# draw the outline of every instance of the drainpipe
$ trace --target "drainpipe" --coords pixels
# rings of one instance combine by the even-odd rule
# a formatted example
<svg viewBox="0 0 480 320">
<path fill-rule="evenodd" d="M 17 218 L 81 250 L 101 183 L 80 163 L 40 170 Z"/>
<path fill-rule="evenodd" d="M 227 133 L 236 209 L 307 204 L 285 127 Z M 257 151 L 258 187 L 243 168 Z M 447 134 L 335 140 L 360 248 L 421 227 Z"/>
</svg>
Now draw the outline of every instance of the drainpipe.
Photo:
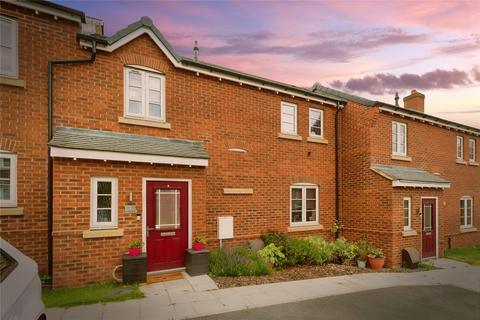
<svg viewBox="0 0 480 320">
<path fill-rule="evenodd" d="M 50 155 L 50 147 L 48 147 L 48 162 L 47 185 L 47 199 L 48 231 L 48 273 L 50 277 L 50 283 L 53 283 L 53 234 L 52 236 L 53 228 L 53 163 L 52 158 Z M 96 57 L 96 42 L 92 41 L 92 49 L 91 57 L 87 59 L 57 60 L 48 61 L 48 144 L 51 140 L 53 135 L 53 73 L 55 64 L 57 65 L 91 63 L 95 61 Z"/>
<path fill-rule="evenodd" d="M 339 195 L 340 183 L 340 178 L 339 165 L 340 157 L 339 153 L 340 143 L 340 133 L 339 129 L 340 121 L 340 111 L 342 107 L 340 105 L 338 101 L 336 106 L 335 121 L 335 216 L 337 224 L 340 225 Z M 338 228 L 335 233 L 335 238 L 338 239 L 340 235 L 340 231 Z"/>
</svg>

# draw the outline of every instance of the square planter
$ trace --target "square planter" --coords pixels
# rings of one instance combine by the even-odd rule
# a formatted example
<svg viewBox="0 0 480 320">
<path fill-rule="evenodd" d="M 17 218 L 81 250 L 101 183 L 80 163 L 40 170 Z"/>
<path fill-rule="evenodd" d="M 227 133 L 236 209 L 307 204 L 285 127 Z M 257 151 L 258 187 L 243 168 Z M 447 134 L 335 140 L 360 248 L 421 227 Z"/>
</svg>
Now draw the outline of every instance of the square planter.
<svg viewBox="0 0 480 320">
<path fill-rule="evenodd" d="M 147 274 L 147 254 L 143 253 L 137 256 L 132 256 L 128 254 L 123 254 L 123 284 L 140 283 L 145 283 Z"/>
<path fill-rule="evenodd" d="M 186 272 L 191 276 L 203 275 L 208 273 L 209 263 L 209 250 L 205 249 L 200 251 L 196 251 L 192 249 L 186 249 Z"/>
</svg>

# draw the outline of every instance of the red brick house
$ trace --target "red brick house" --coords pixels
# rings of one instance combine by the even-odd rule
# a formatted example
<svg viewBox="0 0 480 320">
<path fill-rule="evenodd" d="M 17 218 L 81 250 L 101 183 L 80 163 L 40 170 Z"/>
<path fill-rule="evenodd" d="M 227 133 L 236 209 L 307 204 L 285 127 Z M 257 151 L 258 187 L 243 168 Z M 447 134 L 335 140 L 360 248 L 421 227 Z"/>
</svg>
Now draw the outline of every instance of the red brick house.
<svg viewBox="0 0 480 320">
<path fill-rule="evenodd" d="M 385 250 L 388 264 L 395 266 L 402 265 L 402 248 L 413 247 L 419 251 L 422 258 L 441 257 L 446 248 L 480 244 L 480 224 L 475 203 L 480 197 L 480 180 L 479 153 L 476 146 L 480 135 L 479 129 L 444 120 L 424 113 L 424 95 L 414 90 L 404 100 L 404 107 L 381 103 L 339 92 L 336 94 L 350 101 L 342 111 L 341 134 L 341 180 L 340 197 L 341 201 L 340 220 L 344 227 L 342 234 L 349 239 L 367 238 Z M 337 91 L 315 85 L 313 91 L 333 94 Z"/>
<path fill-rule="evenodd" d="M 299 236 L 315 234 L 333 241 L 330 229 L 339 216 L 345 237 L 358 238 L 366 234 L 386 250 L 390 264 L 399 264 L 399 250 L 407 245 L 419 247 L 421 225 L 415 210 L 420 206 L 421 196 L 434 197 L 438 208 L 436 254 L 441 256 L 449 238 L 452 246 L 480 243 L 473 203 L 479 196 L 480 168 L 476 165 L 478 150 L 468 162 L 469 139 L 478 139 L 480 130 L 442 120 L 410 110 L 377 103 L 318 86 L 306 89 L 247 74 L 178 55 L 148 18 L 143 18 L 110 37 L 102 35 L 103 23 L 78 11 L 51 3 L 7 0 L 1 3 L 1 23 L 10 33 L 9 41 L 4 40 L 0 73 L 0 104 L 1 236 L 26 253 L 51 272 L 54 286 L 71 286 L 109 280 L 114 266 L 118 266 L 130 240 L 141 239 L 148 257 L 148 271 L 177 268 L 184 265 L 184 252 L 196 235 L 206 235 L 211 247 L 218 246 L 219 217 L 233 217 L 233 238 L 224 240 L 233 244 L 259 237 L 262 232 L 273 229 Z M 390 130 L 394 119 L 408 126 L 406 154 L 412 161 L 401 161 L 391 156 Z M 395 186 L 394 166 L 412 168 L 435 180 L 433 186 Z M 450 152 L 455 152 L 456 134 L 464 138 L 465 164 L 450 163 Z M 409 224 L 417 234 L 403 228 L 403 200 L 410 196 Z M 464 228 L 459 227 L 460 198 L 465 218 Z M 431 149 L 428 156 L 421 153 L 427 142 Z"/>
</svg>

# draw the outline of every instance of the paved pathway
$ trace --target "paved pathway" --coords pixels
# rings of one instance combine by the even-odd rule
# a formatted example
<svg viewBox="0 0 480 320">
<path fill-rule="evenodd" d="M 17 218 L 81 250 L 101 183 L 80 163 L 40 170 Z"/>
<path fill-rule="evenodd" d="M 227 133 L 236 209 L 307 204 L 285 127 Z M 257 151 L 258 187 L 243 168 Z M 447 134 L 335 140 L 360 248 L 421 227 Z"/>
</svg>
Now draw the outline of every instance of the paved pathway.
<svg viewBox="0 0 480 320">
<path fill-rule="evenodd" d="M 473 266 L 447 259 L 438 259 L 432 263 L 445 269 L 422 272 L 402 273 L 369 273 L 335 277 L 313 279 L 224 289 L 217 289 L 216 285 L 208 276 L 188 277 L 184 279 L 143 286 L 141 288 L 147 297 L 142 299 L 119 302 L 74 307 L 67 309 L 56 308 L 48 310 L 48 319 L 76 320 L 80 319 L 93 320 L 99 319 L 104 320 L 113 319 L 118 320 L 127 319 L 132 320 L 139 319 L 143 320 L 154 319 L 183 319 L 280 304 L 370 290 L 400 286 L 416 286 L 451 285 L 479 293 L 480 289 L 480 266 Z"/>
</svg>

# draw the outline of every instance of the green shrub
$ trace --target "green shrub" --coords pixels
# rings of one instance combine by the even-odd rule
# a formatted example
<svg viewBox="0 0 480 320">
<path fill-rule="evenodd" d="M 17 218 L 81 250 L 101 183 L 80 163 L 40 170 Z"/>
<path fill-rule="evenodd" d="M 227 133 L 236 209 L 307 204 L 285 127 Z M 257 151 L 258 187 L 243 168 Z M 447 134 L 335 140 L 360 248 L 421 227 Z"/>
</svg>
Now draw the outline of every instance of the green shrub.
<svg viewBox="0 0 480 320">
<path fill-rule="evenodd" d="M 317 264 L 321 264 L 332 261 L 333 257 L 334 248 L 332 244 L 326 241 L 318 236 L 312 236 L 307 239 L 311 243 L 313 248 L 311 254 L 311 260 Z"/>
<path fill-rule="evenodd" d="M 332 256 L 333 250 L 332 245 L 325 241 L 320 237 L 313 236 L 308 238 L 294 238 L 288 239 L 287 243 L 286 252 L 286 264 L 290 265 L 303 264 L 321 264 L 332 260 Z"/>
<path fill-rule="evenodd" d="M 265 246 L 267 246 L 272 243 L 279 249 L 280 249 L 284 254 L 287 246 L 288 237 L 284 234 L 276 231 L 270 231 L 261 235 L 261 239 L 264 241 Z"/>
<path fill-rule="evenodd" d="M 333 251 L 334 261 L 338 263 L 342 263 L 353 260 L 357 254 L 358 248 L 357 250 L 357 246 L 353 243 L 346 240 L 346 239 L 342 237 L 337 239 L 336 240 L 333 244 Z"/>
<path fill-rule="evenodd" d="M 276 247 L 274 243 L 270 243 L 262 249 L 258 251 L 258 255 L 263 258 L 266 262 L 272 264 L 273 266 L 280 267 L 284 265 L 285 263 L 286 258 L 284 254 L 280 249 Z"/>
<path fill-rule="evenodd" d="M 368 256 L 370 248 L 370 244 L 365 240 L 360 240 L 355 243 L 356 249 L 356 258 L 361 261 L 367 261 Z"/>
<path fill-rule="evenodd" d="M 215 250 L 210 253 L 209 272 L 212 276 L 256 276 L 269 274 L 273 271 L 268 265 L 266 261 L 255 252 L 248 248 L 242 247 L 237 247 L 235 248 L 223 248 L 219 250 Z"/>
</svg>

